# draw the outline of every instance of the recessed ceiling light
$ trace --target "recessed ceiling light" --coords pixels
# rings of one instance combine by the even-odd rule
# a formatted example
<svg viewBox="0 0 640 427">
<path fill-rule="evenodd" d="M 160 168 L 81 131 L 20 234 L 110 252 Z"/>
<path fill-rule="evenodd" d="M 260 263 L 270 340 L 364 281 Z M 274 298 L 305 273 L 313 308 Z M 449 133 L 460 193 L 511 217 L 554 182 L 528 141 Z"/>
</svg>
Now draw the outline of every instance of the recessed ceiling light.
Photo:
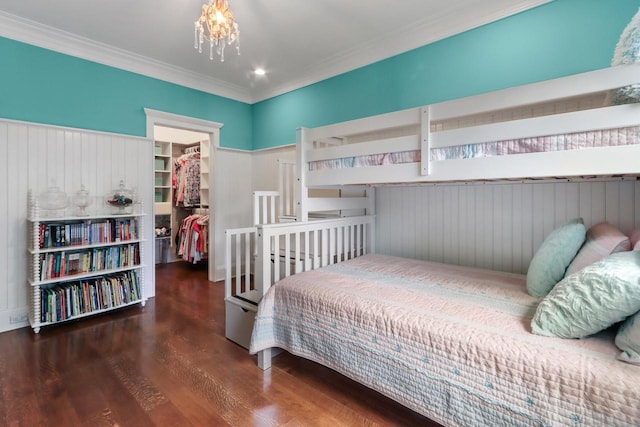
<svg viewBox="0 0 640 427">
<path fill-rule="evenodd" d="M 254 74 L 260 76 L 267 74 L 265 73 L 267 72 L 263 69 L 261 68 L 257 68 L 254 70 Z"/>
</svg>

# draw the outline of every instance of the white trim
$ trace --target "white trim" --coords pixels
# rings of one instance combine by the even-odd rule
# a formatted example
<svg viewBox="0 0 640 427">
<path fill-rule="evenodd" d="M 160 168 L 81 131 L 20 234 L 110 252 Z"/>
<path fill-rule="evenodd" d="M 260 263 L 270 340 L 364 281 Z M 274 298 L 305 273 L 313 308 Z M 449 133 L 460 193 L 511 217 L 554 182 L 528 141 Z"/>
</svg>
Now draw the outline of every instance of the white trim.
<svg viewBox="0 0 640 427">
<path fill-rule="evenodd" d="M 223 126 L 223 123 L 214 122 L 146 108 L 144 108 L 147 119 L 147 137 L 152 140 L 154 139 L 154 127 L 157 125 L 205 133 L 209 134 L 210 148 L 209 166 L 210 178 L 213 177 L 214 185 L 209 185 L 209 202 L 211 213 L 209 222 L 208 245 L 209 251 L 208 276 L 208 280 L 213 281 L 223 280 L 224 276 L 220 277 L 216 269 L 216 259 L 215 236 L 217 228 L 217 224 L 221 221 L 220 208 L 219 204 L 215 202 L 215 188 L 218 181 L 215 177 L 217 152 L 220 147 L 220 130 Z M 155 296 L 155 269 L 153 269 L 153 275 L 151 296 Z M 155 218 L 155 206 L 152 207 L 152 214 Z M 150 181 L 154 179 L 153 174 L 149 176 Z M 152 258 L 155 259 L 155 251 Z"/>
<path fill-rule="evenodd" d="M 223 151 L 232 152 L 247 153 L 249 154 L 253 152 L 252 150 L 242 149 L 238 148 L 224 147 L 217 147 L 218 150 Z"/>
<path fill-rule="evenodd" d="M 290 148 L 295 148 L 297 144 L 293 143 L 282 145 L 281 145 L 273 147 L 269 147 L 253 150 L 250 151 L 253 153 L 258 153 L 283 149 Z"/>
<path fill-rule="evenodd" d="M 142 136 L 95 130 L 89 129 L 72 127 L 68 126 L 56 125 L 38 122 L 34 122 L 12 119 L 4 118 L 0 117 L 0 121 L 8 123 L 21 124 L 37 127 L 41 127 L 51 129 L 59 129 L 57 130 L 80 132 L 111 137 L 116 136 L 126 138 L 137 139 L 147 141 L 150 139 L 148 137 Z"/>
<path fill-rule="evenodd" d="M 223 124 L 216 122 L 175 114 L 147 108 L 143 108 L 147 117 L 147 137 L 152 138 L 154 133 L 153 128 L 154 125 L 164 125 L 172 127 L 201 132 L 206 133 L 212 133 L 223 127 Z"/>
<path fill-rule="evenodd" d="M 4 12 L 0 10 L 0 36 L 87 60 L 114 67 L 146 76 L 228 98 L 247 103 L 252 103 L 252 98 L 249 89 L 227 83 L 220 80 L 159 61 L 102 43 Z"/>
</svg>

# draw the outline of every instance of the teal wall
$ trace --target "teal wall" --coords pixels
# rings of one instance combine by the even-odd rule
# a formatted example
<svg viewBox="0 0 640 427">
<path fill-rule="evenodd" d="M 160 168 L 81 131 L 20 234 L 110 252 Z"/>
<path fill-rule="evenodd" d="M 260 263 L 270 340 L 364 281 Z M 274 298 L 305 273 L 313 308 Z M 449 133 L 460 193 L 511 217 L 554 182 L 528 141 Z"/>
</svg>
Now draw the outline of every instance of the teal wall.
<svg viewBox="0 0 640 427">
<path fill-rule="evenodd" d="M 313 127 L 427 104 L 606 67 L 610 64 L 615 45 L 623 29 L 640 7 L 640 0 L 556 0 L 537 8 L 273 98 L 250 105 L 7 39 L 0 37 L 0 117 L 20 120 L 142 136 L 146 133 L 145 107 L 222 123 L 221 142 L 223 146 L 244 149 L 259 149 L 294 143 L 296 127 Z"/>
<path fill-rule="evenodd" d="M 252 149 L 252 105 L 225 98 L 66 55 L 0 37 L 0 117 L 19 120 L 132 135 L 146 136 L 146 118 L 143 107 L 201 119 L 224 123 L 220 136 L 222 146 L 246 149 Z"/>
<path fill-rule="evenodd" d="M 313 127 L 437 102 L 602 68 L 610 65 L 616 43 L 622 31 L 640 7 L 640 0 L 557 0 L 525 12 L 422 47 L 370 65 L 258 103 L 253 105 L 254 149 L 295 143 L 295 129 L 300 126 Z"/>
</svg>

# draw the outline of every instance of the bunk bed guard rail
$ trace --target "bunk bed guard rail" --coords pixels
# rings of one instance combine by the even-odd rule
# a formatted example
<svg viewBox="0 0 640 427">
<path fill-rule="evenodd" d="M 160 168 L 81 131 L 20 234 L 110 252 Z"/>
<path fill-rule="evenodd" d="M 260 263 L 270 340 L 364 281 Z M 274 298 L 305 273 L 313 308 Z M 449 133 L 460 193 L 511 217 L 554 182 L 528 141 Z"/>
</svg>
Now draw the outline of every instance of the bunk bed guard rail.
<svg viewBox="0 0 640 427">
<path fill-rule="evenodd" d="M 374 251 L 375 245 L 374 227 L 375 216 L 360 216 L 302 222 L 257 225 L 257 243 L 256 275 L 255 286 L 263 296 L 272 284 L 285 277 L 357 257 Z"/>
</svg>

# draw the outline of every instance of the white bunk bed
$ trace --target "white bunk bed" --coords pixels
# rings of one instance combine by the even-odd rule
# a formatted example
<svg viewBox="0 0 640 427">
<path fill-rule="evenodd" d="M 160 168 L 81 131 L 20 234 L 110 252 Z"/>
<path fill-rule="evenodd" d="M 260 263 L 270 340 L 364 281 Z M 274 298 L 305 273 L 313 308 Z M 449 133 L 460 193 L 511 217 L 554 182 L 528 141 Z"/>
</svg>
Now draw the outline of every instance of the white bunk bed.
<svg viewBox="0 0 640 427">
<path fill-rule="evenodd" d="M 637 104 L 605 106 L 609 90 L 632 84 L 640 73 L 638 65 L 627 65 L 558 79 L 485 94 L 312 129 L 300 129 L 298 133 L 298 165 L 302 188 L 358 184 L 380 184 L 586 176 L 601 175 L 633 174 L 639 171 L 634 159 L 640 151 L 637 145 L 611 147 L 637 140 L 640 108 Z M 318 147 L 318 142 L 337 141 L 336 146 Z M 537 152 L 510 154 L 519 149 L 528 150 L 533 146 Z M 594 143 L 602 145 L 588 150 L 570 149 L 592 147 Z M 395 157 L 401 163 L 393 164 Z M 313 209 L 312 203 L 306 206 Z"/>
<path fill-rule="evenodd" d="M 374 215 L 307 222 L 308 214 L 324 203 L 307 198 L 307 188 L 330 188 L 339 185 L 373 185 L 490 180 L 509 180 L 640 175 L 640 104 L 601 106 L 608 91 L 640 81 L 640 66 L 632 65 L 597 71 L 468 98 L 298 132 L 298 222 L 257 225 L 255 293 L 260 300 L 250 347 L 262 369 L 270 368 L 272 352 L 280 348 L 330 367 L 445 425 L 608 425 L 631 426 L 640 424 L 640 370 L 615 359 L 618 351 L 609 332 L 577 341 L 531 335 L 529 324 L 532 313 L 540 300 L 526 295 L 523 275 L 512 274 L 375 255 Z M 441 160 L 436 150 L 502 141 L 538 138 L 556 141 L 552 151 Z M 407 157 L 416 161 L 368 166 L 371 158 L 388 159 L 391 148 L 394 153 L 418 152 Z M 573 149 L 557 141 L 571 139 L 576 135 L 609 143 Z M 275 262 L 282 250 L 290 262 Z M 359 167 L 325 167 L 348 164 L 359 163 Z"/>
</svg>

